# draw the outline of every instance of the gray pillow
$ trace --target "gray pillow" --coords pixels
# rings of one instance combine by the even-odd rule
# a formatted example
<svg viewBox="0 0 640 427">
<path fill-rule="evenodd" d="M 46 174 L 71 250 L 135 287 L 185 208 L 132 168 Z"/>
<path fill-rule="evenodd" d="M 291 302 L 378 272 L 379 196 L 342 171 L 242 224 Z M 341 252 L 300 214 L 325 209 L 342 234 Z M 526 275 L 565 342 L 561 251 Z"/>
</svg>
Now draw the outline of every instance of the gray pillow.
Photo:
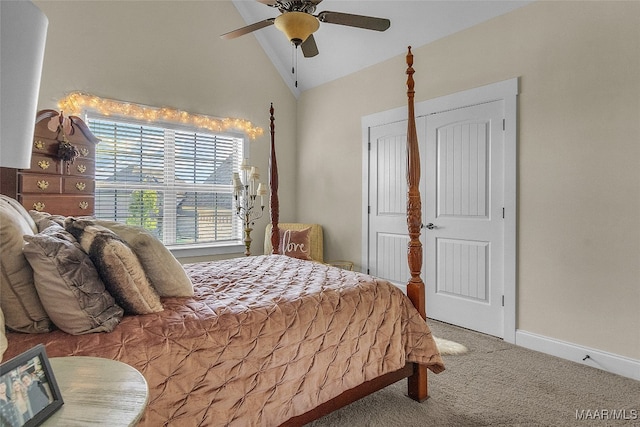
<svg viewBox="0 0 640 427">
<path fill-rule="evenodd" d="M 92 262 L 73 237 L 56 223 L 34 236 L 23 236 L 26 242 L 23 251 L 34 272 L 34 280 L 37 291 L 45 310 L 56 326 L 65 332 L 75 335 L 97 332 L 110 332 L 117 326 L 123 316 L 123 309 L 116 304 L 113 297 L 108 293 Z"/>
<path fill-rule="evenodd" d="M 129 245 L 137 256 L 151 284 L 161 297 L 190 297 L 194 294 L 192 282 L 184 270 L 182 265 L 164 245 L 163 243 L 145 229 L 113 221 L 97 219 L 92 217 L 76 217 L 76 219 L 91 221 L 84 224 L 102 226 L 112 231 Z M 54 222 L 63 225 L 66 217 L 58 215 L 53 215 L 33 210 L 29 212 L 40 232 Z"/>
<path fill-rule="evenodd" d="M 163 311 L 159 296 L 150 283 L 138 258 L 129 245 L 108 229 L 94 225 L 89 220 L 79 220 L 69 216 L 65 221 L 65 229 L 71 233 L 79 243 L 84 252 L 88 254 L 95 266 L 107 289 L 121 307 L 129 314 L 145 314 Z"/>
<path fill-rule="evenodd" d="M 53 215 L 46 212 L 42 212 L 34 210 L 30 210 L 28 213 L 35 223 L 37 227 L 37 232 L 41 232 L 47 228 L 54 223 L 56 223 L 63 227 L 64 227 L 64 221 L 66 217 L 61 215 Z"/>
</svg>

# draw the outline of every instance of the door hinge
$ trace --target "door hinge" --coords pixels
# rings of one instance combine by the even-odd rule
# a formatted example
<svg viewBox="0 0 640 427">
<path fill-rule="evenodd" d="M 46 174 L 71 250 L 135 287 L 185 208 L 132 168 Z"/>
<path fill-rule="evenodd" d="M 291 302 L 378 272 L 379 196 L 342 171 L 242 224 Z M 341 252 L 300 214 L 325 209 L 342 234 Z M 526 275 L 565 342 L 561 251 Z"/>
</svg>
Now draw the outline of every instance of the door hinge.
<svg viewBox="0 0 640 427">
<path fill-rule="evenodd" d="M 505 299 L 503 294 L 502 296 L 502 307 L 504 307 L 505 303 Z"/>
<path fill-rule="evenodd" d="M 503 118 L 502 125 L 503 123 L 503 131 L 507 130 L 506 129 L 506 119 Z"/>
<path fill-rule="evenodd" d="M 371 206 L 368 206 L 367 209 L 367 213 L 370 214 L 371 212 Z"/>
<path fill-rule="evenodd" d="M 505 209 L 503 206 L 502 211 L 502 217 L 504 220 L 505 216 Z"/>
<path fill-rule="evenodd" d="M 368 145 L 368 151 L 371 151 L 371 142 L 369 142 Z"/>
</svg>

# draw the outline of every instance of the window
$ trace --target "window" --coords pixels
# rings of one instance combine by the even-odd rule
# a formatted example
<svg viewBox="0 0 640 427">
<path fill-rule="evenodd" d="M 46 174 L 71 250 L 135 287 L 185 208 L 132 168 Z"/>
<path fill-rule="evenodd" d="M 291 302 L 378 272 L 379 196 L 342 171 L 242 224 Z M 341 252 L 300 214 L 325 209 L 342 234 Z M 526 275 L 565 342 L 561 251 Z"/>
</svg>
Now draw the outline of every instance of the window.
<svg viewBox="0 0 640 427">
<path fill-rule="evenodd" d="M 240 244 L 242 239 L 240 222 L 233 210 L 233 200 L 232 173 L 238 171 L 243 155 L 244 137 L 228 133 L 205 133 L 195 129 L 160 126 L 144 122 L 126 121 L 116 121 L 109 117 L 88 114 L 86 121 L 92 132 L 101 140 L 96 149 L 96 172 L 95 217 L 112 220 L 144 228 L 155 235 L 167 246 L 199 245 L 203 246 Z"/>
</svg>

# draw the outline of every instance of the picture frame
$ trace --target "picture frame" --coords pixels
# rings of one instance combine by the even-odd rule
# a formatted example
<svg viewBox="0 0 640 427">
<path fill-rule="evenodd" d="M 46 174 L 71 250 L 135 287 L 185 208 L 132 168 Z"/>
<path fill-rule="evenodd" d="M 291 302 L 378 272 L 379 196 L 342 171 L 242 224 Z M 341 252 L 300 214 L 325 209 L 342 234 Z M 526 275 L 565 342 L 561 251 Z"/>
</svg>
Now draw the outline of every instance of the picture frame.
<svg viewBox="0 0 640 427">
<path fill-rule="evenodd" d="M 35 427 L 41 424 L 62 406 L 64 402 L 47 356 L 44 345 L 40 344 L 0 365 L 0 425 L 14 427 Z"/>
</svg>

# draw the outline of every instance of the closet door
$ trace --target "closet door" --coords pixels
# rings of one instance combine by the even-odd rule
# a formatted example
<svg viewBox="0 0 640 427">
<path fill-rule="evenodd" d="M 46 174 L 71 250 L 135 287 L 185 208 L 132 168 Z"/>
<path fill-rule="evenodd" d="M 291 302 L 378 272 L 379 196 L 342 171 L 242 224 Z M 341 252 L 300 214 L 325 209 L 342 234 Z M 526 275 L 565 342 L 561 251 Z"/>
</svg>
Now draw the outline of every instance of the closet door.
<svg viewBox="0 0 640 427">
<path fill-rule="evenodd" d="M 426 151 L 423 156 L 423 176 L 426 190 L 423 194 L 423 222 L 424 260 L 423 277 L 426 284 L 427 313 L 429 317 L 496 336 L 502 336 L 504 311 L 502 298 L 503 294 L 504 224 L 503 212 L 504 202 L 504 133 L 503 129 L 504 107 L 502 100 L 430 115 L 426 123 Z"/>
<path fill-rule="evenodd" d="M 410 277 L 407 259 L 407 248 L 409 240 L 407 229 L 406 207 L 407 203 L 407 169 L 406 162 L 407 120 L 370 127 L 369 152 L 369 267 L 369 273 L 388 280 L 404 289 Z M 417 119 L 418 127 L 422 132 L 417 138 L 424 144 L 424 125 L 425 117 Z"/>
<path fill-rule="evenodd" d="M 422 274 L 426 286 L 427 317 L 501 337 L 504 330 L 504 220 L 503 216 L 504 196 L 504 101 L 495 101 L 419 117 L 416 122 L 421 158 L 421 188 L 423 219 L 421 235 L 424 256 Z M 369 128 L 369 185 L 368 228 L 369 273 L 388 280 L 404 289 L 410 277 L 407 259 L 408 236 L 406 217 L 407 184 L 406 179 L 406 120 Z"/>
<path fill-rule="evenodd" d="M 420 188 L 423 212 L 421 238 L 423 253 L 422 277 L 425 284 L 428 317 L 500 337 L 509 342 L 515 342 L 516 273 L 516 120 L 518 80 L 513 79 L 421 102 L 416 104 L 416 125 L 421 161 L 421 177 Z M 363 132 L 365 144 L 363 224 L 363 263 L 371 273 L 387 279 L 405 290 L 409 277 L 407 258 L 408 234 L 406 220 L 406 109 L 395 109 L 363 117 Z"/>
</svg>

